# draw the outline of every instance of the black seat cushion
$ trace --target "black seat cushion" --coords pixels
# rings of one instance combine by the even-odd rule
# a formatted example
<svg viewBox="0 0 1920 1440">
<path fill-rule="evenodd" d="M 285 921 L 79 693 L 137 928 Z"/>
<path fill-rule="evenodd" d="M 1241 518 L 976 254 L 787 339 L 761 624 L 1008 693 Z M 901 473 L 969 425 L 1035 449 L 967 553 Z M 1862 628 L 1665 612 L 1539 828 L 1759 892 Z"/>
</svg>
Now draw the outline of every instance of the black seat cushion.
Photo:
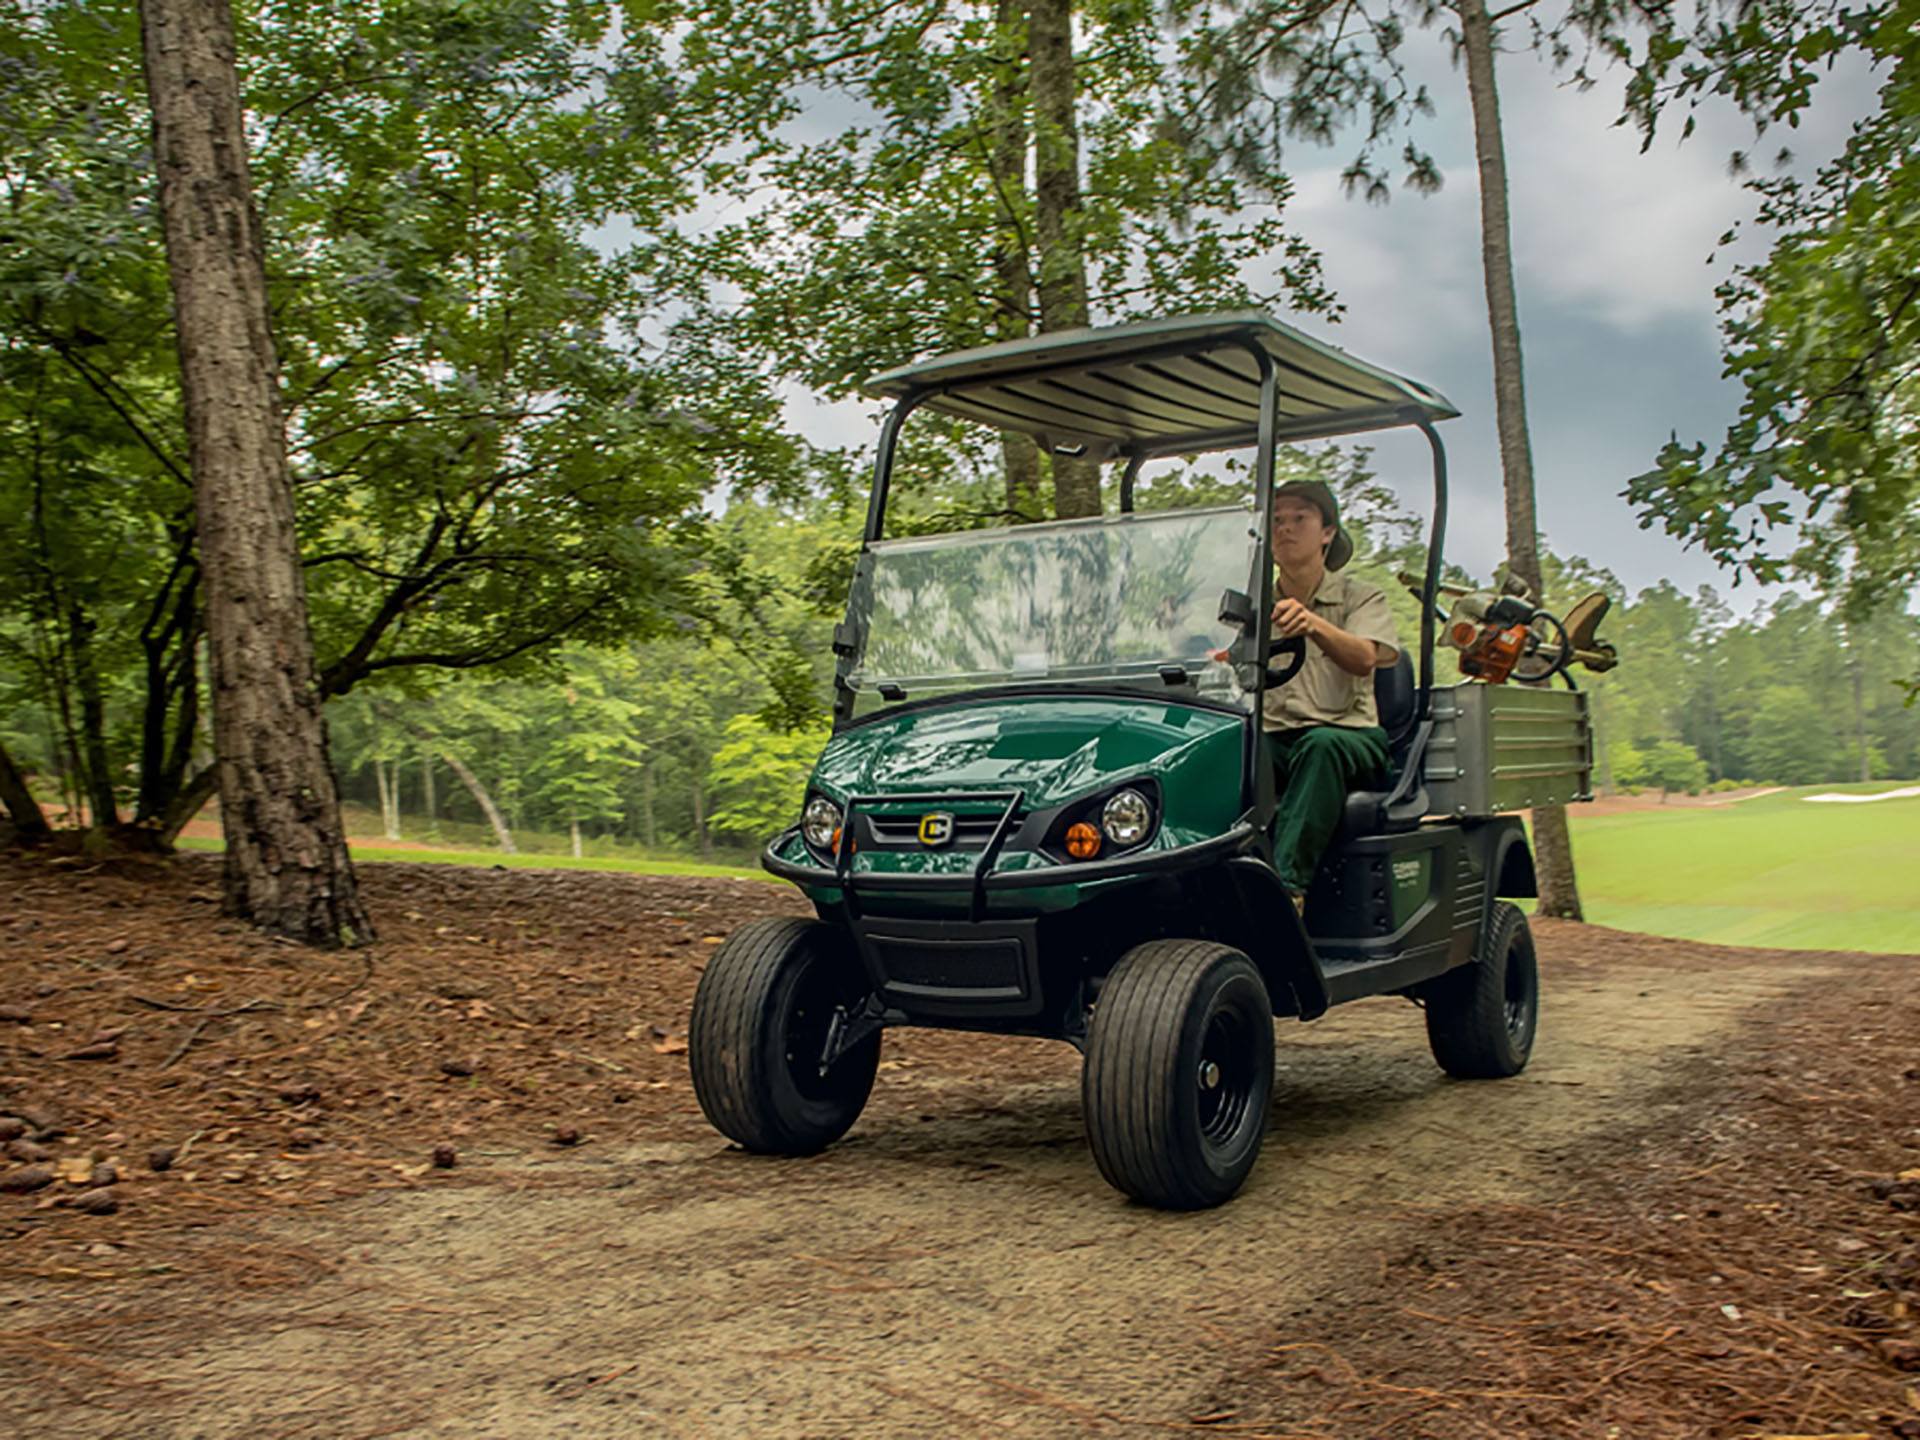
<svg viewBox="0 0 1920 1440">
<path fill-rule="evenodd" d="M 1390 751 L 1397 765 L 1406 742 L 1411 738 L 1417 714 L 1417 689 L 1413 665 L 1406 651 L 1401 649 L 1393 665 L 1376 669 L 1374 673 L 1374 691 L 1380 726 L 1386 731 Z"/>
</svg>

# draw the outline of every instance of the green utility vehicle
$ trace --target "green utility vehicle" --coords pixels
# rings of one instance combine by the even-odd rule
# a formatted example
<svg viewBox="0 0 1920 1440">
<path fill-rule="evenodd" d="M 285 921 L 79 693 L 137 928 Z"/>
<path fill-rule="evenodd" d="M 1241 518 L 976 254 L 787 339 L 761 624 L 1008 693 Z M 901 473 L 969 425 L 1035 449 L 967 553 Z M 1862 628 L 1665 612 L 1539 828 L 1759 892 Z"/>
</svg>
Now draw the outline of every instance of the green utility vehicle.
<svg viewBox="0 0 1920 1440">
<path fill-rule="evenodd" d="M 790 1156 L 818 1151 L 848 1131 L 871 1092 L 885 1028 L 910 1025 L 1063 1039 L 1082 1049 L 1085 1126 L 1101 1173 L 1128 1196 L 1168 1209 L 1218 1205 L 1242 1187 L 1263 1141 L 1274 1065 L 1274 1016 L 1311 1020 L 1349 999 L 1396 993 L 1422 1003 L 1435 1059 L 1456 1077 L 1509 1077 L 1524 1068 L 1535 1036 L 1539 979 L 1526 917 L 1504 898 L 1537 893 L 1520 808 L 1587 797 L 1591 746 L 1585 695 L 1573 687 L 1433 683 L 1447 492 L 1444 453 L 1433 425 L 1458 413 L 1436 391 L 1363 363 L 1258 313 L 1231 313 L 1068 332 L 961 352 L 879 375 L 868 389 L 890 400 L 845 621 L 837 627 L 834 725 L 795 824 L 766 845 L 763 866 L 804 890 L 818 917 L 751 921 L 714 952 L 695 998 L 688 1049 L 697 1097 L 713 1125 L 749 1151 Z M 1263 695 L 1299 670 L 1304 641 L 1272 641 L 1271 511 L 1278 444 L 1406 426 L 1431 442 L 1435 499 L 1416 656 L 1375 672 L 1393 768 L 1383 789 L 1357 794 L 1299 912 L 1272 864 L 1273 771 L 1260 728 Z M 885 539 L 889 481 L 903 422 L 920 409 L 1034 436 L 1051 453 L 1125 462 L 1118 515 L 922 537 Z M 1255 464 L 1246 504 L 1134 513 L 1135 478 L 1148 460 L 1251 447 Z M 1571 650 L 1562 627 L 1527 632 L 1549 680 Z"/>
</svg>

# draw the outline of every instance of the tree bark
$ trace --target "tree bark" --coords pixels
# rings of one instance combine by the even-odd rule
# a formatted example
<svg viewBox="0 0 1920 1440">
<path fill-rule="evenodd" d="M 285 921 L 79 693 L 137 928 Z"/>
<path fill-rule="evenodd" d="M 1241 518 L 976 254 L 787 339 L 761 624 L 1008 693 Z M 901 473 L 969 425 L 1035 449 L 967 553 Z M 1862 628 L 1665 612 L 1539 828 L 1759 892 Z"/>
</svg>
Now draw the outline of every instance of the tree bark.
<svg viewBox="0 0 1920 1440">
<path fill-rule="evenodd" d="M 1514 283 L 1506 165 L 1496 83 L 1492 24 L 1484 0 L 1454 0 L 1461 23 L 1479 174 L 1484 275 L 1492 344 L 1496 414 L 1501 451 L 1506 508 L 1509 570 L 1542 599 L 1533 468 L 1525 406 L 1522 349 Z M 1544 806 L 1533 811 L 1541 915 L 1583 920 L 1565 806 Z"/>
<path fill-rule="evenodd" d="M 579 859 L 583 857 L 583 850 L 581 830 L 580 825 L 577 819 L 570 818 L 570 832 L 571 852 L 572 858 Z"/>
<path fill-rule="evenodd" d="M 1079 176 L 1080 150 L 1077 124 L 1077 85 L 1072 34 L 1072 0 L 1028 0 L 1028 30 L 1034 139 L 1035 205 L 1039 260 L 1037 287 L 1042 332 L 1086 326 L 1090 321 L 1084 250 L 1084 216 Z M 1055 515 L 1061 518 L 1092 516 L 1101 512 L 1100 471 L 1097 462 L 1056 454 L 1051 457 Z"/>
<path fill-rule="evenodd" d="M 995 75 L 986 113 L 990 177 L 1000 215 L 999 234 L 993 256 L 996 312 L 994 336 L 1003 341 L 1025 338 L 1031 333 L 1034 287 L 1028 230 L 1027 171 L 1029 133 L 1024 0 L 996 0 Z M 1004 431 L 1001 438 L 1006 510 L 1014 515 L 1035 519 L 1044 518 L 1040 448 L 1030 435 Z"/>
<path fill-rule="evenodd" d="M 229 912 L 311 944 L 366 943 L 374 937 L 348 855 L 317 685 L 304 579 L 298 555 L 260 228 L 251 190 L 229 0 L 140 0 L 143 50 L 183 385 L 208 639 L 225 854 L 225 906 Z"/>
<path fill-rule="evenodd" d="M 24 775 L 19 769 L 4 745 L 0 745 L 0 806 L 4 806 L 15 833 L 14 838 L 21 843 L 36 844 L 49 839 L 51 831 L 42 811 L 28 788 Z"/>
<path fill-rule="evenodd" d="M 440 756 L 468 790 L 489 822 L 501 851 L 511 854 L 517 852 L 507 820 L 473 771 L 451 752 L 442 750 Z"/>
</svg>

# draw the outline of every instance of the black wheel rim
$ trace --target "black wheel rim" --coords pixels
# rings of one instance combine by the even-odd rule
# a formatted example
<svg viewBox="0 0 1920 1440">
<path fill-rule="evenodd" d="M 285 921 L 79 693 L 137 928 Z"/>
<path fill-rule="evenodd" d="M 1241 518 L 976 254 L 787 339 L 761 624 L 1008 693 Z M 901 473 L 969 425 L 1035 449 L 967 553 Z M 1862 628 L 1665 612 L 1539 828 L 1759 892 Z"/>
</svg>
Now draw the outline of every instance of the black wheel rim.
<svg viewBox="0 0 1920 1440">
<path fill-rule="evenodd" d="M 1244 1126 L 1254 1106 L 1255 1067 L 1251 1035 L 1244 1017 L 1231 1009 L 1218 1009 L 1209 1017 L 1194 1079 L 1202 1138 L 1212 1147 L 1225 1147 L 1232 1142 Z"/>
<path fill-rule="evenodd" d="M 825 1075 L 820 1074 L 820 1061 L 835 1012 L 845 1002 L 830 965 L 816 958 L 806 962 L 794 983 L 786 1019 L 784 1052 L 791 1081 L 803 1099 L 812 1102 L 831 1102 L 838 1099 L 842 1090 L 843 1067 L 831 1067 Z"/>
<path fill-rule="evenodd" d="M 1526 957 L 1517 947 L 1509 950 L 1503 983 L 1505 1024 L 1509 1036 L 1516 1048 L 1524 1049 L 1530 1040 L 1535 1011 L 1535 975 Z"/>
</svg>

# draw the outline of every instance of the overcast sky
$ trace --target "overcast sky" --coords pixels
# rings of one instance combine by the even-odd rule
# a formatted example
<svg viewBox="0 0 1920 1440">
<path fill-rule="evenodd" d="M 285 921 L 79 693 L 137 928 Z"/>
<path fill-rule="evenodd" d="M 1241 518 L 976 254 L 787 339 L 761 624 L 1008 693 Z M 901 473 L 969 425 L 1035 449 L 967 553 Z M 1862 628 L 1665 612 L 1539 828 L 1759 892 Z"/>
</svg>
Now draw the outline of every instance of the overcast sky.
<svg viewBox="0 0 1920 1440">
<path fill-rule="evenodd" d="M 1620 494 L 1628 477 L 1648 468 L 1668 434 L 1715 443 L 1737 406 L 1737 391 L 1721 379 L 1713 288 L 1726 273 L 1726 257 L 1709 266 L 1719 235 L 1752 212 L 1752 199 L 1728 173 L 1728 153 L 1752 144 L 1746 121 L 1703 112 L 1700 130 L 1684 145 L 1665 137 L 1644 155 L 1634 130 L 1614 127 L 1621 93 L 1617 82 L 1579 93 L 1533 54 L 1503 54 L 1499 68 L 1540 522 L 1550 545 L 1610 567 L 1634 590 L 1669 577 L 1687 589 L 1710 581 L 1725 590 L 1731 576 L 1657 531 L 1642 531 Z M 1452 67 L 1436 35 L 1413 40 L 1414 69 L 1427 79 L 1439 113 L 1421 131 L 1446 180 L 1435 197 L 1400 191 L 1383 207 L 1344 197 L 1337 179 L 1350 150 L 1296 145 L 1287 160 L 1297 188 L 1286 222 L 1322 252 L 1328 280 L 1346 308 L 1342 320 L 1297 319 L 1308 332 L 1441 389 L 1464 414 L 1444 427 L 1453 480 L 1448 558 L 1486 575 L 1504 554 L 1504 523 L 1479 251 L 1477 184 L 1464 75 Z M 828 405 L 797 389 L 789 402 L 790 421 L 811 440 L 831 445 L 870 444 L 874 411 L 861 404 Z M 1811 120 L 1792 139 L 1804 162 L 1831 155 L 1869 92 L 1865 84 L 1825 84 Z M 1422 514 L 1430 491 L 1426 446 L 1413 431 L 1374 436 L 1377 467 Z M 1750 583 L 1731 597 L 1743 611 L 1756 595 Z M 815 113 L 804 128 L 830 125 L 830 116 Z"/>
</svg>

